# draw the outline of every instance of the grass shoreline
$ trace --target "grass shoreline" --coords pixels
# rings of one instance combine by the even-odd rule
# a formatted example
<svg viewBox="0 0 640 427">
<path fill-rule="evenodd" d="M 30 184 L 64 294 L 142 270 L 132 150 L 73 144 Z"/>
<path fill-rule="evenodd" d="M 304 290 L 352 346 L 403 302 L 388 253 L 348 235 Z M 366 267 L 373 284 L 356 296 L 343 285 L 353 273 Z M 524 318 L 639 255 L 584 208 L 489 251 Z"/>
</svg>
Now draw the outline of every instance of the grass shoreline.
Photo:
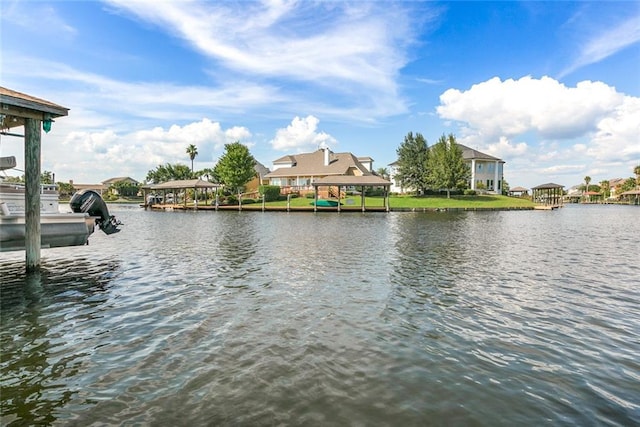
<svg viewBox="0 0 640 427">
<path fill-rule="evenodd" d="M 434 211 L 449 210 L 453 211 L 460 210 L 524 210 L 533 209 L 534 203 L 529 199 L 496 195 L 452 196 L 448 198 L 444 196 L 390 196 L 389 201 L 389 207 L 391 211 Z M 306 208 L 313 209 L 313 199 L 299 197 L 291 198 L 289 202 L 285 200 L 265 203 L 265 208 L 282 209 L 288 206 L 292 209 L 302 210 Z M 342 210 L 359 210 L 361 206 L 361 196 L 349 196 L 342 199 Z M 365 197 L 365 209 L 384 208 L 384 197 Z M 243 201 L 242 210 L 257 210 L 262 209 L 262 201 L 250 202 Z M 143 204 L 143 199 L 120 200 L 108 202 L 109 203 L 134 203 Z M 197 208 L 211 208 L 212 201 L 210 198 L 205 206 L 201 200 Z M 238 209 L 238 204 L 219 206 L 224 209 Z M 188 202 L 187 207 L 192 209 L 195 207 L 193 202 Z M 185 206 L 182 204 L 175 204 L 176 207 Z M 332 211 L 337 208 L 328 208 Z"/>
</svg>

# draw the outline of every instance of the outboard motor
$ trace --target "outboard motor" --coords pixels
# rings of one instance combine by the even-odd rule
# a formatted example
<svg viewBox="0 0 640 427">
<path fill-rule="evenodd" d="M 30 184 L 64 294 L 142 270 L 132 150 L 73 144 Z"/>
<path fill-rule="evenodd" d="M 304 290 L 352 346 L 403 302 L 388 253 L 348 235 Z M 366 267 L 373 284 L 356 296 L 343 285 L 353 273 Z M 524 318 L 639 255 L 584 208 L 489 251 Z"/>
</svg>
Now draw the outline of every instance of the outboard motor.
<svg viewBox="0 0 640 427">
<path fill-rule="evenodd" d="M 96 223 L 103 232 L 109 235 L 120 231 L 117 227 L 122 223 L 116 219 L 115 216 L 110 216 L 106 204 L 100 195 L 96 192 L 92 190 L 80 190 L 73 195 L 69 202 L 72 211 L 76 213 L 87 213 L 91 216 L 99 217 L 97 218 Z"/>
</svg>

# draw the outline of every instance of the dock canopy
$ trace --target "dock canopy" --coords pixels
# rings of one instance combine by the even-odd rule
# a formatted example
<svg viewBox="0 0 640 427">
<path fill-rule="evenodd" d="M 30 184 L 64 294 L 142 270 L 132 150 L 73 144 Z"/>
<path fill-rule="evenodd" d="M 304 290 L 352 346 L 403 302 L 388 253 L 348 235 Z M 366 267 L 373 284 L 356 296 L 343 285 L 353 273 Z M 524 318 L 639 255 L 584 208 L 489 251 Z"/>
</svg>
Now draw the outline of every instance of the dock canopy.
<svg viewBox="0 0 640 427">
<path fill-rule="evenodd" d="M 26 267 L 27 271 L 34 271 L 40 267 L 41 255 L 40 193 L 41 157 L 41 129 L 46 132 L 50 131 L 55 118 L 67 116 L 70 109 L 40 98 L 3 87 L 0 87 L 0 134 L 20 137 L 24 137 L 25 200 L 25 241 Z M 24 126 L 24 135 L 10 133 L 11 128 Z"/>
<path fill-rule="evenodd" d="M 317 206 L 318 194 L 318 187 L 325 186 L 338 186 L 338 199 L 340 199 L 340 187 L 347 186 L 361 187 L 362 189 L 361 207 L 363 212 L 365 211 L 365 206 L 364 187 L 384 187 L 384 205 L 386 210 L 389 211 L 389 203 L 388 199 L 391 182 L 376 175 L 363 175 L 359 176 L 345 175 L 328 175 L 313 182 L 312 185 L 315 191 L 315 206 Z M 338 211 L 340 211 L 340 204 L 338 204 Z"/>
<path fill-rule="evenodd" d="M 540 203 L 544 205 L 558 206 L 562 204 L 564 186 L 559 184 L 551 183 L 547 183 L 532 188 L 532 195 L 534 203 Z"/>
<path fill-rule="evenodd" d="M 142 186 L 145 208 L 148 204 L 147 199 L 148 201 L 147 195 L 149 191 L 162 191 L 166 194 L 167 191 L 183 190 L 186 192 L 187 189 L 200 190 L 204 190 L 205 192 L 209 189 L 217 189 L 222 187 L 222 184 L 214 183 L 198 179 L 192 179 L 190 180 L 174 180 L 156 184 L 150 184 Z M 184 203 L 186 207 L 186 197 L 184 197 Z M 197 205 L 197 197 L 195 200 Z"/>
</svg>

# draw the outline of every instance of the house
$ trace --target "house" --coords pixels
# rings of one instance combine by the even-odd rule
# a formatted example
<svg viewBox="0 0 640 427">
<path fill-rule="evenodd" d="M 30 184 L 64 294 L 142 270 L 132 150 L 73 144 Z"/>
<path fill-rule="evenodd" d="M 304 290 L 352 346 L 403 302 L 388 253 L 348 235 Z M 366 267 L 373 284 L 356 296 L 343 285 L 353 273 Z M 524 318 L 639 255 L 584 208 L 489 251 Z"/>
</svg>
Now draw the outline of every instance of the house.
<svg viewBox="0 0 640 427">
<path fill-rule="evenodd" d="M 295 193 L 305 194 L 314 191 L 313 182 L 322 178 L 330 176 L 364 176 L 373 175 L 373 159 L 369 157 L 357 157 L 350 153 L 334 153 L 328 147 L 323 147 L 314 152 L 283 156 L 273 162 L 273 170 L 265 176 L 270 185 L 280 186 L 282 194 Z"/>
<path fill-rule="evenodd" d="M 269 172 L 269 169 L 259 162 L 257 160 L 254 169 L 256 173 L 254 178 L 245 185 L 245 192 L 250 193 L 257 192 L 261 185 L 267 185 L 269 182 L 266 176 Z"/>
<path fill-rule="evenodd" d="M 469 188 L 476 190 L 484 190 L 491 193 L 502 194 L 503 169 L 504 161 L 498 158 L 489 155 L 468 147 L 461 144 L 457 144 L 462 150 L 462 156 L 465 162 L 469 165 L 472 175 L 469 184 Z M 398 172 L 399 165 L 397 160 L 389 165 L 391 185 L 391 192 L 404 193 L 413 189 L 404 188 L 396 177 Z"/>
<path fill-rule="evenodd" d="M 102 195 L 107 192 L 112 185 L 118 182 L 124 181 L 133 185 L 140 185 L 140 183 L 134 179 L 129 177 L 115 177 L 106 180 L 101 183 L 97 184 L 77 184 L 70 180 L 69 182 L 73 187 L 76 191 L 83 190 L 92 190 L 97 192 Z M 113 189 L 114 194 L 118 194 L 116 189 Z"/>
</svg>

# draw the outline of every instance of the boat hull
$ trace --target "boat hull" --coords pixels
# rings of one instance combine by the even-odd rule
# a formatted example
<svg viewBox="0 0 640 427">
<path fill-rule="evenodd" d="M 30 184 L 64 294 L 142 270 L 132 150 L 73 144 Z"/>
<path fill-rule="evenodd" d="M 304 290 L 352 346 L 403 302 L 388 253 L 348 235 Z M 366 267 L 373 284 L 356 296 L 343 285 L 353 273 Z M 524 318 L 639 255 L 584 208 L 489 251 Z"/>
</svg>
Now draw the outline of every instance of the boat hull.
<svg viewBox="0 0 640 427">
<path fill-rule="evenodd" d="M 58 214 L 41 214 L 41 248 L 48 248 L 70 246 L 78 246 L 87 244 L 89 236 L 93 233 L 95 226 L 95 218 L 85 214 L 62 213 Z M 25 216 L 21 215 L 14 215 L 4 216 L 0 215 L 0 251 L 6 251 L 25 250 L 25 244 L 26 228 L 25 225 Z"/>
</svg>

